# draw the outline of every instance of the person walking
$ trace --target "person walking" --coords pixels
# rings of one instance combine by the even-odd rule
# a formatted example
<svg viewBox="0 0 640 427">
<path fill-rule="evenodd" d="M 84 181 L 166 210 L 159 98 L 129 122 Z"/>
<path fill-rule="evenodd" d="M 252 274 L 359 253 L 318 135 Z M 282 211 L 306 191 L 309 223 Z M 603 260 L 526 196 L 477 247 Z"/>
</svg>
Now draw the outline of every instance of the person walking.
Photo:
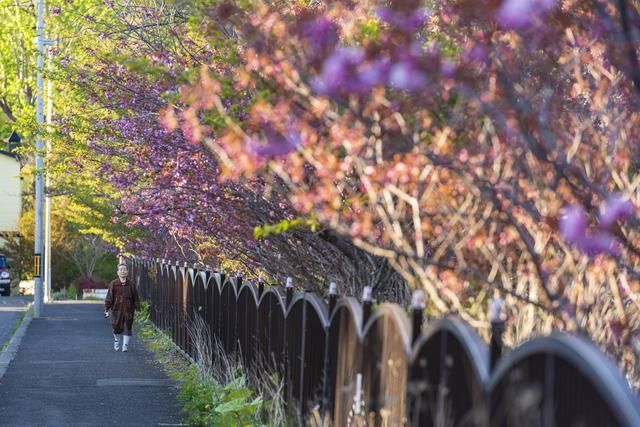
<svg viewBox="0 0 640 427">
<path fill-rule="evenodd" d="M 127 278 L 128 272 L 126 264 L 119 264 L 117 272 L 118 278 L 114 280 L 109 284 L 108 293 L 105 302 L 105 317 L 111 317 L 114 341 L 114 351 L 120 351 L 120 338 L 122 338 L 122 351 L 127 353 L 129 343 L 132 333 L 132 329 L 134 317 L 134 311 L 140 309 L 139 297 L 134 284 Z"/>
</svg>

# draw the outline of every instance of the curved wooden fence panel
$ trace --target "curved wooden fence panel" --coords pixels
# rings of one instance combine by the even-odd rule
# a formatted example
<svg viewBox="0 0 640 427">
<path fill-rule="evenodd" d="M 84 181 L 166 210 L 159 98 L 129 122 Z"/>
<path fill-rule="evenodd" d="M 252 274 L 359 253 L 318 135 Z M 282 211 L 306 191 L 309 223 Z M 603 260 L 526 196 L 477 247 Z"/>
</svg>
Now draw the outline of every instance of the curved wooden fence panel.
<svg viewBox="0 0 640 427">
<path fill-rule="evenodd" d="M 406 399 L 407 379 L 411 347 L 410 336 L 410 323 L 402 308 L 394 304 L 382 304 L 371 316 L 364 327 L 361 364 L 363 396 L 363 418 L 374 425 L 406 425 Z"/>
<path fill-rule="evenodd" d="M 257 335 L 258 325 L 258 290 L 252 283 L 243 283 L 239 291 L 237 306 L 242 308 L 237 314 L 238 349 L 242 358 L 242 360 L 245 366 L 253 365 L 256 361 L 256 356 L 259 352 Z"/>
<path fill-rule="evenodd" d="M 449 420 L 455 425 L 477 425 L 486 416 L 481 412 L 485 396 L 485 385 L 488 379 L 489 354 L 487 346 L 472 328 L 465 323 L 454 318 L 444 318 L 429 325 L 426 330 L 419 335 L 414 345 L 409 384 L 409 417 L 413 426 L 438 426 L 445 425 L 444 421 Z"/>
<path fill-rule="evenodd" d="M 328 389 L 324 391 L 327 397 L 325 405 L 327 412 L 331 414 L 336 425 L 348 425 L 353 417 L 361 412 L 361 396 L 356 394 L 361 391 L 362 376 L 361 372 L 362 360 L 362 343 L 360 329 L 363 317 L 361 305 L 353 298 L 343 298 L 337 304 L 333 311 L 328 328 L 329 334 L 329 345 L 327 351 L 328 356 L 327 365 L 327 374 Z"/>
<path fill-rule="evenodd" d="M 374 308 L 370 301 L 360 302 L 353 298 L 329 297 L 328 303 L 318 295 L 261 284 L 255 285 L 214 271 L 148 259 L 128 259 L 132 277 L 142 298 L 149 302 L 151 321 L 161 329 L 191 358 L 198 357 L 191 336 L 196 318 L 201 319 L 211 340 L 218 343 L 228 356 L 269 375 L 278 374 L 285 384 L 285 398 L 289 411 L 303 421 L 312 411 L 322 414 L 327 425 L 342 426 L 594 426 L 640 427 L 640 401 L 611 360 L 586 339 L 559 333 L 534 339 L 499 356 L 492 344 L 491 349 L 467 323 L 453 316 L 431 321 L 422 329 L 422 311 L 416 310 L 409 317 L 405 309 L 395 304 L 382 304 Z"/>
</svg>

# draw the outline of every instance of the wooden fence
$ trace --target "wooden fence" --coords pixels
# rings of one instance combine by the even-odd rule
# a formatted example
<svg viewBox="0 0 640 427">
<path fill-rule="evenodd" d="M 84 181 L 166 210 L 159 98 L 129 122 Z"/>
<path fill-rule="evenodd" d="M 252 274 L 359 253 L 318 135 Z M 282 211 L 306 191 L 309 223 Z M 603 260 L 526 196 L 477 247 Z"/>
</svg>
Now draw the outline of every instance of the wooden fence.
<svg viewBox="0 0 640 427">
<path fill-rule="evenodd" d="M 417 310 L 409 317 L 406 310 L 395 304 L 381 304 L 374 307 L 370 301 L 360 302 L 350 297 L 329 296 L 327 300 L 308 292 L 293 293 L 293 289 L 251 283 L 213 271 L 168 263 L 162 260 L 129 259 L 130 271 L 142 297 L 150 303 L 152 321 L 189 355 L 195 355 L 188 331 L 196 316 L 200 316 L 228 354 L 241 358 L 247 366 L 258 363 L 279 374 L 285 383 L 287 404 L 303 419 L 313 407 L 330 420 L 330 425 L 409 426 L 617 426 L 640 427 L 640 402 L 611 360 L 585 339 L 559 333 L 531 340 L 499 357 L 498 336 L 490 348 L 466 322 L 454 317 L 429 321 L 423 330 L 421 312 Z"/>
</svg>

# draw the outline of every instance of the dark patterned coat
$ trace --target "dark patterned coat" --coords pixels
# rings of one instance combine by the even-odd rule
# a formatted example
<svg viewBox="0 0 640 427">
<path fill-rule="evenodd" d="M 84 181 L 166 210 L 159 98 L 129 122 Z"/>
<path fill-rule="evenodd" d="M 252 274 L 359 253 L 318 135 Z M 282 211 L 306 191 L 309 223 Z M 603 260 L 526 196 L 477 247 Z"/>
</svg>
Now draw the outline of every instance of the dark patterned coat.
<svg viewBox="0 0 640 427">
<path fill-rule="evenodd" d="M 131 335 L 134 316 L 134 311 L 140 309 L 140 305 L 138 293 L 135 287 L 128 278 L 124 284 L 117 278 L 109 284 L 108 293 L 105 302 L 105 311 L 111 311 L 111 320 L 114 333 L 117 334 Z"/>
</svg>

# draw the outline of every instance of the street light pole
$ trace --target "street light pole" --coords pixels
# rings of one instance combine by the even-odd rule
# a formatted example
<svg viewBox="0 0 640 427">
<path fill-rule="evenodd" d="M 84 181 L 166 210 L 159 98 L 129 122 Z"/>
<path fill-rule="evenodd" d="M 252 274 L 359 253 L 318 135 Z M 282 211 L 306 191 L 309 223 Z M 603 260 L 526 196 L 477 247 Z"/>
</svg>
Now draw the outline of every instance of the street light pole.
<svg viewBox="0 0 640 427">
<path fill-rule="evenodd" d="M 50 181 L 50 174 L 46 173 L 45 216 L 45 263 L 44 302 L 47 303 L 51 301 L 51 217 L 51 198 L 49 193 Z M 47 99 L 46 120 L 48 133 L 51 131 L 52 111 L 53 106 L 52 97 L 53 90 L 52 89 L 53 82 L 50 76 L 47 80 Z M 46 152 L 47 170 L 49 166 L 49 159 L 51 148 L 51 138 L 48 136 L 46 144 Z M 48 58 L 47 69 L 51 72 L 52 57 L 51 50 L 48 50 Z"/>
<path fill-rule="evenodd" d="M 43 74 L 44 68 L 44 49 L 45 45 L 50 45 L 51 41 L 44 39 L 44 0 L 38 0 L 37 5 L 36 41 L 37 55 L 36 96 L 36 119 L 37 127 L 36 150 L 36 165 L 35 188 L 36 197 L 35 204 L 35 231 L 34 254 L 34 318 L 40 317 L 43 303 L 42 260 L 43 238 L 43 215 L 44 177 L 44 160 L 42 154 L 44 147 L 42 135 L 42 125 L 44 121 L 44 102 L 43 98 L 44 84 Z"/>
</svg>

